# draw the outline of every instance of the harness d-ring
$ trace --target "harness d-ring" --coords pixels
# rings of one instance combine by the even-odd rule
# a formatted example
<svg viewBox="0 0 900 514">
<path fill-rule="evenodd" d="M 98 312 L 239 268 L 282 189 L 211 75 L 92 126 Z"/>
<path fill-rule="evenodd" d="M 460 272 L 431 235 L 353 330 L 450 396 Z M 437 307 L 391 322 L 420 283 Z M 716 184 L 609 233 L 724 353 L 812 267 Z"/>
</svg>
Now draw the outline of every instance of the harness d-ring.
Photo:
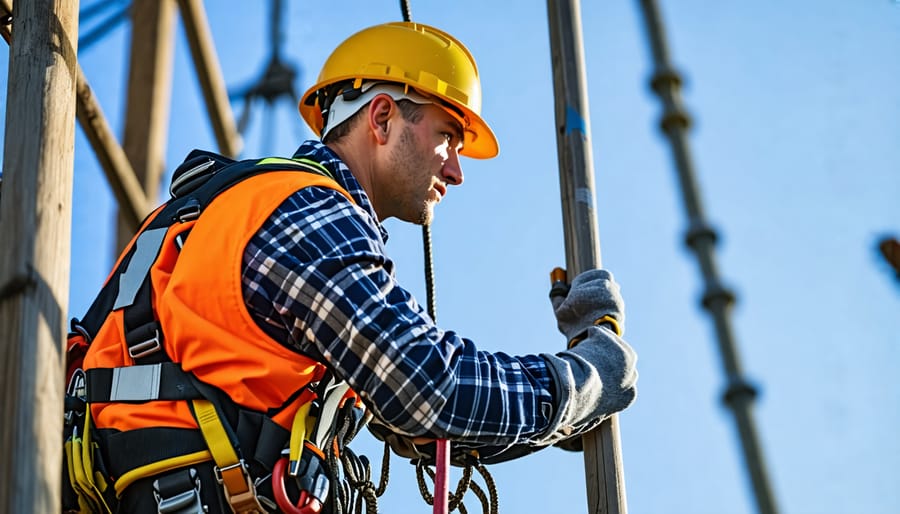
<svg viewBox="0 0 900 514">
<path fill-rule="evenodd" d="M 287 494 L 284 482 L 284 474 L 288 461 L 287 457 L 282 457 L 275 464 L 272 471 L 272 486 L 274 498 L 280 509 L 289 514 L 318 514 L 323 508 L 321 501 L 310 495 L 305 491 L 301 491 L 300 496 L 296 505 L 292 504 Z"/>
</svg>

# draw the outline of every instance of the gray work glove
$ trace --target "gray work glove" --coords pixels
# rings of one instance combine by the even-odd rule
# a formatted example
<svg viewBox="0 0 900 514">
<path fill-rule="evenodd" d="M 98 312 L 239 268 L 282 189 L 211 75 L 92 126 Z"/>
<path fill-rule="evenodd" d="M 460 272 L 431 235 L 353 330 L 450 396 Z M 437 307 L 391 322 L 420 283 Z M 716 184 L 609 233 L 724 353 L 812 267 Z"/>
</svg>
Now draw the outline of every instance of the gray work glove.
<svg viewBox="0 0 900 514">
<path fill-rule="evenodd" d="M 560 330 L 569 339 L 570 349 L 556 354 L 542 354 L 552 375 L 555 386 L 556 410 L 550 426 L 544 433 L 541 444 L 554 444 L 591 430 L 610 415 L 624 409 L 632 403 L 636 396 L 636 353 L 618 334 L 624 327 L 624 304 L 611 274 L 603 270 L 591 270 L 579 275 L 573 281 L 566 297 L 552 299 Z"/>
<path fill-rule="evenodd" d="M 624 303 L 618 285 L 609 271 L 597 269 L 585 271 L 577 276 L 572 282 L 567 295 L 552 295 L 551 300 L 560 332 L 566 336 L 570 347 L 577 343 L 584 330 L 591 326 L 599 324 L 608 324 L 617 335 L 623 336 L 625 326 Z"/>
</svg>

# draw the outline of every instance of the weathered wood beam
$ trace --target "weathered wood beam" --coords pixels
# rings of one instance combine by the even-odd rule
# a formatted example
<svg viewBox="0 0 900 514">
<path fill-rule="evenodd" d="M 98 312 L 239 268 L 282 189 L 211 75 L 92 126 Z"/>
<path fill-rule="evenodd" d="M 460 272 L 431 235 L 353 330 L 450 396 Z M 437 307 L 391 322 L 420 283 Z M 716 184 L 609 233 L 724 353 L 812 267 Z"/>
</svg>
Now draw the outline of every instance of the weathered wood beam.
<svg viewBox="0 0 900 514">
<path fill-rule="evenodd" d="M 160 181 L 164 170 L 172 81 L 173 42 L 175 19 L 175 0 L 133 0 L 132 5 L 132 21 L 130 62 L 123 148 L 144 190 L 146 198 L 153 200 L 157 197 Z M 118 224 L 117 249 L 122 249 L 132 237 L 137 227 L 131 224 L 125 216 L 120 215 Z"/>
<path fill-rule="evenodd" d="M 119 206 L 119 211 L 128 224 L 136 229 L 152 207 L 126 155 L 109 126 L 100 106 L 89 85 L 79 65 L 76 94 L 77 104 L 77 116 L 81 126 L 105 174 Z"/>
<path fill-rule="evenodd" d="M 0 407 L 4 420 L 0 427 L 0 512 L 61 512 L 60 484 L 62 459 L 63 367 L 63 345 L 65 340 L 69 277 L 75 126 L 75 92 L 77 77 L 78 0 L 33 0 L 11 4 L 4 0 L 3 9 L 12 13 L 16 28 L 11 37 L 4 154 L 3 198 L 0 207 L 0 351 Z"/>
<path fill-rule="evenodd" d="M 239 154 L 242 148 L 242 139 L 236 128 L 234 118 L 205 11 L 201 0 L 178 0 L 189 44 L 208 113 L 220 152 L 225 155 L 234 158 Z"/>
</svg>

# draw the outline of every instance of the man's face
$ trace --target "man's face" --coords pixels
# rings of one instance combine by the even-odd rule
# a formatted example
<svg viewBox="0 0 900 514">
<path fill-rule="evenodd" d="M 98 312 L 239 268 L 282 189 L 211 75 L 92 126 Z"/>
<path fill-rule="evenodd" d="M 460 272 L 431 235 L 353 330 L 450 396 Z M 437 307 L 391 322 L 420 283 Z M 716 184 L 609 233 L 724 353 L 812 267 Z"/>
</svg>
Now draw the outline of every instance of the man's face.
<svg viewBox="0 0 900 514">
<path fill-rule="evenodd" d="M 392 215 L 402 220 L 418 224 L 428 224 L 432 221 L 434 207 L 447 193 L 448 185 L 459 185 L 464 181 L 458 153 L 462 146 L 462 128 L 456 119 L 440 107 L 429 104 L 421 107 L 422 118 L 415 124 L 400 117 L 401 129 L 397 140 L 390 153 L 391 172 L 390 197 Z"/>
</svg>

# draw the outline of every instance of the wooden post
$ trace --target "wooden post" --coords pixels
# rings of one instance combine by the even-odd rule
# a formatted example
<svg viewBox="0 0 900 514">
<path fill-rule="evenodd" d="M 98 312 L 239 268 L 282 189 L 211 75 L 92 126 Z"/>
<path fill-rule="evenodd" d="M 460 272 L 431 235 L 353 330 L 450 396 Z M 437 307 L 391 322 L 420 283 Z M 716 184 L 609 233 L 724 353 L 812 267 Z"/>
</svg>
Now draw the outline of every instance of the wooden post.
<svg viewBox="0 0 900 514">
<path fill-rule="evenodd" d="M 156 200 L 165 162 L 165 153 L 171 91 L 175 5 L 174 0 L 134 0 L 132 4 L 132 34 L 127 102 L 126 122 L 123 140 L 124 151 L 144 189 L 146 198 L 152 203 Z M 117 250 L 123 249 L 138 227 L 129 223 L 125 216 L 120 215 L 118 225 Z"/>
<path fill-rule="evenodd" d="M 152 206 L 144 194 L 144 190 L 137 178 L 131 165 L 109 126 L 80 66 L 78 70 L 76 96 L 77 94 L 77 105 L 76 114 L 82 128 L 105 174 L 119 206 L 119 214 L 132 226 L 137 227 Z"/>
<path fill-rule="evenodd" d="M 589 124 L 580 12 L 578 0 L 548 0 L 548 14 L 556 105 L 557 142 L 568 277 L 573 278 L 582 271 L 601 267 L 600 247 L 595 209 L 594 176 Z M 627 508 L 619 435 L 618 416 L 613 415 L 596 429 L 582 437 L 589 513 L 625 514 Z"/>
<path fill-rule="evenodd" d="M 2 200 L 0 207 L 0 342 L 2 367 L 0 393 L 0 407 L 4 420 L 0 425 L 0 513 L 59 513 L 62 453 L 63 372 L 63 342 L 65 338 L 69 278 L 73 152 L 75 133 L 75 92 L 77 76 L 78 0 L 35 0 L 14 2 L 10 52 Z"/>
<path fill-rule="evenodd" d="M 242 144 L 241 136 L 237 132 L 233 114 L 225 86 L 211 33 L 201 0 L 178 0 L 179 6 L 188 40 L 209 116 L 220 152 L 226 156 L 234 158 L 240 153 Z"/>
</svg>

